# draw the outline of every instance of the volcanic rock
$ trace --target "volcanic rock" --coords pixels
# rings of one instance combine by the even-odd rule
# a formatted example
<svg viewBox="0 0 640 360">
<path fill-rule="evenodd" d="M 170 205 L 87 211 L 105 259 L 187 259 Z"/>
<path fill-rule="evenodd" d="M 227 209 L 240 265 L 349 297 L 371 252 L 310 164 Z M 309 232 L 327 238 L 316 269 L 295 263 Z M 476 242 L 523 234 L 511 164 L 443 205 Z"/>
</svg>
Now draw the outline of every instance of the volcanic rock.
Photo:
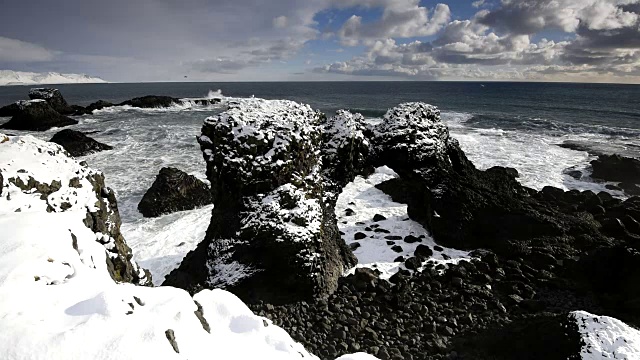
<svg viewBox="0 0 640 360">
<path fill-rule="evenodd" d="M 593 169 L 591 177 L 595 179 L 600 179 L 605 181 L 618 182 L 623 182 L 635 184 L 640 184 L 640 160 L 621 156 L 616 154 L 612 155 L 601 155 L 595 160 L 591 161 L 591 165 Z"/>
<path fill-rule="evenodd" d="M 58 89 L 46 88 L 32 88 L 29 92 L 29 97 L 31 100 L 35 100 L 39 99 L 44 100 L 56 111 L 61 114 L 66 115 L 70 115 L 75 112 L 73 108 L 67 103 Z"/>
<path fill-rule="evenodd" d="M 71 155 L 75 157 L 83 156 L 92 153 L 99 152 L 105 150 L 112 150 L 111 146 L 101 143 L 87 136 L 83 133 L 78 131 L 68 129 L 64 129 L 54 135 L 50 141 L 60 145 Z"/>
<path fill-rule="evenodd" d="M 175 168 L 170 167 L 166 167 L 161 169 L 150 189 L 147 191 L 138 205 L 138 210 L 142 213 L 144 217 L 154 217 L 178 211 L 188 210 L 207 205 L 212 203 L 212 196 L 209 187 L 203 182 L 195 177 Z"/>
<path fill-rule="evenodd" d="M 134 98 L 123 102 L 118 105 L 128 105 L 133 107 L 144 108 L 160 108 L 169 107 L 176 104 L 181 103 L 180 99 L 175 98 L 167 96 L 146 95 L 142 97 Z"/>
<path fill-rule="evenodd" d="M 78 122 L 57 112 L 45 101 L 45 100 L 37 99 L 39 100 L 19 101 L 15 104 L 19 109 L 11 119 L 10 121 L 0 126 L 0 128 L 18 130 L 44 131 L 54 127 L 61 127 L 78 124 Z"/>
<path fill-rule="evenodd" d="M 321 147 L 323 142 L 322 133 L 318 127 L 320 115 L 307 106 L 283 100 L 249 99 L 230 104 L 226 112 L 206 120 L 198 139 L 207 163 L 207 176 L 211 183 L 215 206 L 205 240 L 192 252 L 187 255 L 178 269 L 169 274 L 165 283 L 192 291 L 202 287 L 226 287 L 247 302 L 263 301 L 286 302 L 328 295 L 336 289 L 338 278 L 349 268 L 355 265 L 356 260 L 349 248 L 340 237 L 335 218 L 334 204 L 329 197 L 323 200 L 322 163 Z"/>
</svg>

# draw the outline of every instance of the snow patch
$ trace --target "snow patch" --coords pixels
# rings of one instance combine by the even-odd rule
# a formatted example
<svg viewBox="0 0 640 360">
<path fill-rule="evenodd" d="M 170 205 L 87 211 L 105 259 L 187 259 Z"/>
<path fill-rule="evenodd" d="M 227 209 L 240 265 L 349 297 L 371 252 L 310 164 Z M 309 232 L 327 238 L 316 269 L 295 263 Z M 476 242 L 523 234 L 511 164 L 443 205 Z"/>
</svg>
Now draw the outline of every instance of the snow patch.
<svg viewBox="0 0 640 360">
<path fill-rule="evenodd" d="M 610 359 L 618 359 L 627 360 L 640 359 L 640 331 L 631 327 L 619 320 L 611 317 L 594 315 L 584 311 L 574 311 L 570 315 L 577 322 L 583 345 L 580 355 L 583 360 Z"/>
</svg>

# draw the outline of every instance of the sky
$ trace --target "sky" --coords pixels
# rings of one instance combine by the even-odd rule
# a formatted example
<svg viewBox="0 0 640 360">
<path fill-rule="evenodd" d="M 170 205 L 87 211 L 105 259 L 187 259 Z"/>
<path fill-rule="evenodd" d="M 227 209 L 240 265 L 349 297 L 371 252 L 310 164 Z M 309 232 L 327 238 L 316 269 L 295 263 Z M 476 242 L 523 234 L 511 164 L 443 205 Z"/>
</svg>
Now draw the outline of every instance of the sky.
<svg viewBox="0 0 640 360">
<path fill-rule="evenodd" d="M 0 69 L 16 71 L 82 73 L 116 82 L 171 81 L 443 80 L 513 81 L 555 81 L 640 83 L 640 0 L 445 0 L 441 2 L 428 0 L 131 0 L 3 0 L 0 15 Z"/>
</svg>

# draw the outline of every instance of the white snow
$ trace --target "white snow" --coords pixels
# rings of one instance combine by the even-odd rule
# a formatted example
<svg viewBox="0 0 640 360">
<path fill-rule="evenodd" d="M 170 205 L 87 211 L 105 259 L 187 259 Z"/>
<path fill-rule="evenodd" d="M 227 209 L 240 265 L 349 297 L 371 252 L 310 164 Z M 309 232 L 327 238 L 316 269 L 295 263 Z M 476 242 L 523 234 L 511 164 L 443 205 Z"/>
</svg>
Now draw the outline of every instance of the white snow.
<svg viewBox="0 0 640 360">
<path fill-rule="evenodd" d="M 631 327 L 619 320 L 611 317 L 594 315 L 584 311 L 575 311 L 570 314 L 578 324 L 583 346 L 580 355 L 583 360 L 610 359 L 616 359 L 629 360 L 640 359 L 640 331 Z"/>
<path fill-rule="evenodd" d="M 106 81 L 97 77 L 93 77 L 83 74 L 66 74 L 54 72 L 37 73 L 33 72 L 24 72 L 8 70 L 0 70 L 0 86 L 11 85 L 26 85 L 49 84 L 83 83 L 106 83 Z"/>
<path fill-rule="evenodd" d="M 386 166 L 376 169 L 375 173 L 367 178 L 360 176 L 346 186 L 338 198 L 336 206 L 336 214 L 338 218 L 338 228 L 344 233 L 343 238 L 348 245 L 357 242 L 361 246 L 352 252 L 358 259 L 358 267 L 367 267 L 382 271 L 381 278 L 387 279 L 400 269 L 405 269 L 403 262 L 393 262 L 398 256 L 411 257 L 419 244 L 428 245 L 433 251 L 433 257 L 427 261 L 438 263 L 456 263 L 461 260 L 470 258 L 467 252 L 443 247 L 442 252 L 434 250 L 435 242 L 424 227 L 418 223 L 409 219 L 407 212 L 407 205 L 394 202 L 390 197 L 374 186 L 399 175 Z M 385 236 L 400 236 L 404 239 L 408 234 L 417 237 L 424 236 L 421 242 L 407 243 L 402 240 L 395 240 L 395 245 L 402 246 L 402 252 L 396 252 L 390 249 L 392 245 L 388 245 Z M 381 228 L 391 233 L 377 233 L 363 229 L 377 224 Z M 358 232 L 365 233 L 368 237 L 360 240 L 354 240 L 354 235 Z M 373 218 L 375 214 L 383 215 L 387 219 L 374 223 Z M 346 216 L 346 209 L 352 209 L 356 213 L 350 216 Z M 443 254 L 449 256 L 449 260 L 443 259 Z"/>
<path fill-rule="evenodd" d="M 301 359 L 316 359 L 283 330 L 264 318 L 256 316 L 233 294 L 220 290 L 204 290 L 192 297 L 185 291 L 169 287 L 152 288 L 114 282 L 107 271 L 105 249 L 97 240 L 103 240 L 102 234 L 95 234 L 82 223 L 88 209 L 96 203 L 96 193 L 80 191 L 65 193 L 65 200 L 75 205 L 70 208 L 47 211 L 46 201 L 28 191 L 24 192 L 8 180 L 11 176 L 26 179 L 30 176 L 42 183 L 50 184 L 55 180 L 61 181 L 63 190 L 70 178 L 88 176 L 96 172 L 66 156 L 59 146 L 36 139 L 30 136 L 10 137 L 0 134 L 0 170 L 3 175 L 3 189 L 0 200 L 0 351 L 4 359 Z M 195 312 L 199 308 L 195 301 L 202 306 L 203 316 L 210 328 L 207 332 Z M 167 332 L 174 335 L 179 352 L 175 352 L 167 337 Z M 371 359 L 362 353 L 341 359 Z M 58 191 L 49 196 L 56 198 Z"/>
</svg>

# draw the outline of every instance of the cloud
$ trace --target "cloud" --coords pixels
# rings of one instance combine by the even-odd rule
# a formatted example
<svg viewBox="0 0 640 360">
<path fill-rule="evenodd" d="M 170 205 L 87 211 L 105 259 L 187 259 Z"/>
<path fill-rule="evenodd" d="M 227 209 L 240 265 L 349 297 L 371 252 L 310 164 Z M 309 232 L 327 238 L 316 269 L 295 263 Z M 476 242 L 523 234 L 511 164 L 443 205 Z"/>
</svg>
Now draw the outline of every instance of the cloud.
<svg viewBox="0 0 640 360">
<path fill-rule="evenodd" d="M 0 62 L 42 62 L 51 60 L 55 57 L 56 53 L 39 45 L 0 36 Z"/>
<path fill-rule="evenodd" d="M 337 34 L 345 46 L 353 46 L 364 40 L 373 40 L 387 38 L 403 38 L 433 35 L 439 31 L 442 27 L 448 23 L 451 17 L 451 12 L 447 4 L 437 4 L 433 10 L 431 16 L 429 16 L 429 10 L 425 7 L 419 6 L 419 1 L 415 0 L 399 1 L 391 2 L 385 6 L 381 18 L 372 22 L 365 23 L 361 16 L 354 15 L 349 18 L 339 30 Z"/>
<path fill-rule="evenodd" d="M 273 26 L 276 28 L 284 28 L 287 26 L 288 20 L 286 16 L 279 16 L 273 19 Z"/>
<path fill-rule="evenodd" d="M 478 8 L 484 5 L 485 4 L 485 0 L 476 0 L 478 1 L 473 1 L 472 3 L 472 7 L 477 8 Z"/>
</svg>

